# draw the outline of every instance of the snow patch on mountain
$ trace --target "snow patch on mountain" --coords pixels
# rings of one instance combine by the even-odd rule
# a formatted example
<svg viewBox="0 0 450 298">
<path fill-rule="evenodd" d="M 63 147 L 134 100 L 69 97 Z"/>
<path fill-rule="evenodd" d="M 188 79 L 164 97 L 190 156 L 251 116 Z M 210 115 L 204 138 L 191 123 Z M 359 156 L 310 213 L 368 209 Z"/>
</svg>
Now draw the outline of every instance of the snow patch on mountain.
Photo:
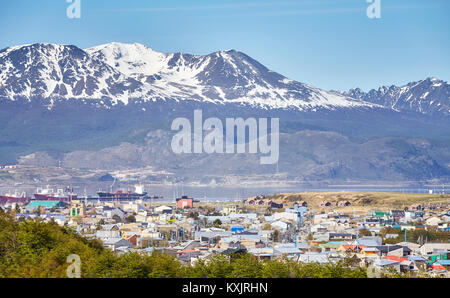
<svg viewBox="0 0 450 298">
<path fill-rule="evenodd" d="M 439 114 L 450 115 L 450 83 L 431 77 L 424 80 L 413 82 L 401 87 L 395 86 L 385 86 L 365 92 L 358 88 L 349 90 L 348 92 L 340 92 L 339 94 L 352 97 L 361 100 L 378 104 L 400 111 L 412 111 L 427 114 Z"/>
<path fill-rule="evenodd" d="M 283 109 L 292 108 L 302 110 L 326 108 L 327 109 L 364 107 L 369 108 L 381 108 L 377 104 L 355 99 L 343 94 L 332 93 L 291 80 L 269 69 L 245 54 L 234 50 L 222 51 L 203 56 L 180 53 L 160 53 L 140 44 L 126 44 L 114 42 L 82 50 L 72 45 L 38 44 L 12 47 L 0 51 L 0 98 L 13 100 L 23 98 L 30 100 L 34 98 L 48 99 L 50 109 L 55 100 L 66 99 L 95 100 L 101 105 L 106 107 L 120 103 L 128 104 L 131 99 L 140 101 L 173 100 L 193 100 L 218 104 L 235 103 L 271 109 Z"/>
</svg>

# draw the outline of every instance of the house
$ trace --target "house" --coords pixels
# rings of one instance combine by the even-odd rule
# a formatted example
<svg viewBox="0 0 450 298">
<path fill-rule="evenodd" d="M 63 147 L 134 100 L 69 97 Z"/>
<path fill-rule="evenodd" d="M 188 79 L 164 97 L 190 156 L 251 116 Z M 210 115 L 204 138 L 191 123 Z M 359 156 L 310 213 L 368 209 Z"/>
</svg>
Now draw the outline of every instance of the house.
<svg viewBox="0 0 450 298">
<path fill-rule="evenodd" d="M 176 252 L 176 258 L 180 261 L 185 264 L 189 264 L 192 263 L 193 259 L 197 259 L 200 255 L 201 254 L 199 251 L 193 250 L 179 250 L 177 251 Z"/>
<path fill-rule="evenodd" d="M 336 206 L 341 207 L 346 207 L 351 205 L 351 203 L 347 200 L 343 201 L 340 201 L 336 203 Z"/>
<path fill-rule="evenodd" d="M 242 247 L 247 249 L 252 248 L 261 248 L 265 247 L 265 246 L 259 235 L 244 235 L 240 236 L 240 235 L 236 238 L 238 238 L 240 243 Z"/>
<path fill-rule="evenodd" d="M 240 233 L 244 232 L 245 228 L 241 226 L 232 226 L 230 230 L 231 230 L 232 233 Z"/>
<path fill-rule="evenodd" d="M 433 216 L 425 220 L 425 224 L 429 226 L 437 226 L 442 223 L 442 221 L 439 217 L 435 216 Z"/>
<path fill-rule="evenodd" d="M 411 254 L 411 249 L 405 246 L 397 245 L 382 245 L 375 247 L 378 249 L 380 257 L 381 256 L 386 256 L 391 255 L 405 257 Z"/>
<path fill-rule="evenodd" d="M 424 256 L 435 253 L 437 251 L 450 251 L 450 243 L 424 243 L 420 248 L 420 254 Z"/>
<path fill-rule="evenodd" d="M 331 206 L 331 202 L 327 201 L 323 201 L 320 203 L 320 207 L 327 207 Z"/>
<path fill-rule="evenodd" d="M 214 231 L 210 230 L 208 231 L 195 231 L 194 235 L 194 239 L 199 241 L 201 242 L 205 242 L 214 244 L 219 242 L 222 238 L 224 238 L 232 236 L 232 232 L 230 231 Z"/>
<path fill-rule="evenodd" d="M 278 247 L 273 249 L 273 253 L 278 257 L 293 256 L 297 256 L 303 253 L 303 251 L 298 248 L 294 246 L 295 247 Z"/>
<path fill-rule="evenodd" d="M 289 212 L 276 212 L 278 213 L 274 213 L 272 217 L 273 217 L 274 220 L 280 220 L 296 222 L 298 221 L 298 215 L 297 213 Z"/>
<path fill-rule="evenodd" d="M 277 221 L 276 221 L 272 223 L 271 222 L 271 227 L 275 229 L 286 230 L 287 230 L 288 226 L 288 224 L 286 222 L 279 220 Z"/>
<path fill-rule="evenodd" d="M 231 206 L 223 207 L 222 212 L 223 215 L 226 216 L 231 215 L 229 214 L 234 214 L 238 213 L 239 207 L 238 205 L 235 205 Z"/>
<path fill-rule="evenodd" d="M 126 217 L 126 212 L 122 209 L 120 207 L 116 207 L 105 211 L 104 212 L 106 216 L 106 217 L 111 218 L 111 219 L 117 215 L 120 219 L 122 221 L 124 221 Z"/>
<path fill-rule="evenodd" d="M 408 247 L 411 251 L 411 253 L 416 255 L 420 255 L 420 247 L 422 246 L 416 243 L 408 242 L 399 242 L 401 243 L 397 243 L 397 245 L 402 245 L 400 246 Z"/>
<path fill-rule="evenodd" d="M 132 248 L 133 246 L 133 244 L 127 240 L 122 238 L 109 238 L 103 241 L 105 247 L 110 249 L 113 251 L 115 251 L 119 249 L 120 248 Z"/>
<path fill-rule="evenodd" d="M 400 272 L 400 262 L 387 259 L 376 259 L 373 264 L 376 268 L 378 268 L 382 270 L 388 270 L 391 268 L 395 269 L 398 272 Z"/>
<path fill-rule="evenodd" d="M 182 196 L 181 198 L 177 198 L 176 201 L 178 210 L 179 209 L 194 208 L 194 200 L 193 198 L 189 198 L 186 196 Z"/>
<path fill-rule="evenodd" d="M 189 240 L 189 241 L 184 242 L 179 245 L 179 249 L 183 251 L 188 251 L 198 249 L 196 248 L 201 247 L 201 245 L 200 241 L 193 240 Z"/>
<path fill-rule="evenodd" d="M 405 246 L 401 246 L 397 247 L 399 248 L 395 247 L 391 250 L 389 250 L 388 255 L 389 256 L 406 257 L 410 255 L 411 255 L 411 249 Z"/>
<path fill-rule="evenodd" d="M 296 204 L 300 207 L 308 207 L 308 205 L 306 201 L 298 201 L 294 204 Z"/>
<path fill-rule="evenodd" d="M 230 237 L 226 237 L 228 238 L 221 238 L 219 242 L 217 243 L 217 247 L 220 249 L 226 250 L 231 249 L 242 249 L 243 247 L 241 244 L 239 239 Z"/>
<path fill-rule="evenodd" d="M 398 234 L 386 234 L 385 237 L 387 239 L 394 239 L 398 237 L 400 235 Z"/>
<path fill-rule="evenodd" d="M 132 246 L 135 247 L 136 247 L 139 241 L 138 241 L 141 236 L 139 233 L 132 233 L 132 235 L 131 236 L 127 236 L 126 239 L 125 237 L 123 238 L 127 240 L 134 245 Z"/>
<path fill-rule="evenodd" d="M 450 260 L 439 260 L 437 261 L 436 262 L 436 263 L 443 267 L 448 271 L 450 270 Z"/>
<path fill-rule="evenodd" d="M 358 227 L 363 228 L 380 228 L 383 222 L 383 220 L 378 218 L 367 218 L 362 222 L 358 222 L 357 225 Z"/>
<path fill-rule="evenodd" d="M 379 250 L 375 247 L 366 247 L 362 245 L 358 247 L 360 247 L 360 253 L 361 253 L 366 256 L 370 257 L 374 257 L 379 255 Z M 357 252 L 357 248 L 355 251 Z"/>
<path fill-rule="evenodd" d="M 246 200 L 245 203 L 249 205 L 255 205 L 256 200 L 254 199 L 256 198 L 250 198 Z"/>
<path fill-rule="evenodd" d="M 249 248 L 248 251 L 248 253 L 256 257 L 260 260 L 269 260 L 274 258 L 277 257 L 277 254 L 275 253 L 273 248 Z"/>
<path fill-rule="evenodd" d="M 450 275 L 448 269 L 449 271 L 450 262 L 447 260 L 441 260 L 437 261 L 432 264 L 431 265 L 432 272 L 432 276 L 439 277 L 444 277 L 448 278 Z"/>
<path fill-rule="evenodd" d="M 390 212 L 376 211 L 369 213 L 369 216 L 373 218 L 378 219 L 385 221 L 392 219 L 392 216 Z"/>
<path fill-rule="evenodd" d="M 121 233 L 118 225 L 112 224 L 110 225 L 104 225 L 102 226 L 102 230 L 96 231 L 96 238 L 104 239 L 109 238 L 119 238 L 121 237 Z"/>
<path fill-rule="evenodd" d="M 283 208 L 283 204 L 281 202 L 280 204 L 276 203 L 271 200 L 270 200 L 266 202 L 266 205 L 270 208 L 275 209 L 279 209 Z"/>
<path fill-rule="evenodd" d="M 97 238 L 103 240 L 111 238 L 121 238 L 121 234 L 120 231 L 113 231 L 99 230 L 101 231 L 96 231 L 95 236 Z"/>
<path fill-rule="evenodd" d="M 40 217 L 47 221 L 51 221 L 51 220 L 55 221 L 58 225 L 63 226 L 65 226 L 64 225 L 66 221 L 66 217 L 65 215 L 57 214 L 44 214 L 40 216 Z"/>
<path fill-rule="evenodd" d="M 312 252 L 308 252 L 303 254 L 298 255 L 297 261 L 303 263 L 313 263 L 326 264 L 336 262 L 338 258 L 334 258 L 332 257 L 334 256 L 329 253 L 325 252 L 326 253 L 320 252 L 322 253 Z"/>
<path fill-rule="evenodd" d="M 353 244 L 357 244 L 362 245 L 366 247 L 374 247 L 381 246 L 382 244 L 382 238 L 377 236 L 363 236 L 356 240 Z"/>
<path fill-rule="evenodd" d="M 315 214 L 314 217 L 313 222 L 314 224 L 318 224 L 320 223 L 328 218 L 328 214 Z"/>
<path fill-rule="evenodd" d="M 342 248 L 342 242 L 340 241 L 330 241 L 328 242 L 323 244 L 319 244 L 319 248 L 320 246 L 322 249 L 322 251 L 336 251 Z"/>
<path fill-rule="evenodd" d="M 425 207 L 421 204 L 415 204 L 411 205 L 410 209 L 413 210 L 423 210 L 424 208 Z"/>
<path fill-rule="evenodd" d="M 428 263 L 426 259 L 421 256 L 412 256 L 411 254 L 408 258 L 409 263 L 406 263 L 404 260 L 401 264 L 402 267 L 403 267 L 407 264 L 410 268 L 401 268 L 401 269 L 405 270 L 402 272 L 409 272 L 413 273 L 422 272 L 426 271 Z"/>
<path fill-rule="evenodd" d="M 394 221 L 398 221 L 403 218 L 405 217 L 405 211 L 403 210 L 391 210 L 391 216 L 393 217 Z"/>
<path fill-rule="evenodd" d="M 171 207 L 165 206 L 164 205 L 159 207 L 154 208 L 154 212 L 158 213 L 159 214 L 172 214 L 173 211 Z"/>
<path fill-rule="evenodd" d="M 356 238 L 356 236 L 352 234 L 348 233 L 329 233 L 329 241 L 350 241 Z"/>
</svg>

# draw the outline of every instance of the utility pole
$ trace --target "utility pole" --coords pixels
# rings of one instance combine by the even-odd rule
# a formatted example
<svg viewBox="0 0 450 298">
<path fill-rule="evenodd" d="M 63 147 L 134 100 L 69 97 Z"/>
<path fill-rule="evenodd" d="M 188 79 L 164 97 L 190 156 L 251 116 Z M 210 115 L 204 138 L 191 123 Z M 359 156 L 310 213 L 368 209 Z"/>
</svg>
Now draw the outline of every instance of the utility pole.
<svg viewBox="0 0 450 298">
<path fill-rule="evenodd" d="M 357 244 L 356 251 L 359 252 L 359 227 L 357 227 Z"/>
</svg>

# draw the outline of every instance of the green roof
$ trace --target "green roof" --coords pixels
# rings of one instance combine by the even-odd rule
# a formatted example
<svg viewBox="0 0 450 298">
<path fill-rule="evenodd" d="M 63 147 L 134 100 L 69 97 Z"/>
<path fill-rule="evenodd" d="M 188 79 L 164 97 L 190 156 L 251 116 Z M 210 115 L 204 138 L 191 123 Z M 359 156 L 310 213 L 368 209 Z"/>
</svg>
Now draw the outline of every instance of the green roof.
<svg viewBox="0 0 450 298">
<path fill-rule="evenodd" d="M 374 215 L 376 217 L 380 217 L 388 216 L 392 215 L 388 212 L 375 212 Z"/>
<path fill-rule="evenodd" d="M 31 201 L 28 206 L 31 207 L 36 208 L 41 206 L 47 208 L 53 208 L 61 205 L 61 201 Z"/>
<path fill-rule="evenodd" d="M 327 242 L 329 243 L 319 244 L 319 246 L 326 248 L 339 248 L 342 244 L 343 243 L 339 243 Z"/>
</svg>

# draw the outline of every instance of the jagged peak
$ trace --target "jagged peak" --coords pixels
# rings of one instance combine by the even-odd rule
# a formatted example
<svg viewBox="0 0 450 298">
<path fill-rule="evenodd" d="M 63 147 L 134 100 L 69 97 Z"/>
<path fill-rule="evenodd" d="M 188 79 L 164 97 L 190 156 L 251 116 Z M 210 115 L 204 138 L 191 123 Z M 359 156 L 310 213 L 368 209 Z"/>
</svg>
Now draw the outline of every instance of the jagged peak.
<svg viewBox="0 0 450 298">
<path fill-rule="evenodd" d="M 90 51 L 90 52 L 108 48 L 124 50 L 130 51 L 131 50 L 143 50 L 155 52 L 153 49 L 143 44 L 139 43 L 131 43 L 113 42 L 109 42 L 111 43 L 107 43 L 95 46 L 85 49 L 86 51 Z"/>
</svg>

